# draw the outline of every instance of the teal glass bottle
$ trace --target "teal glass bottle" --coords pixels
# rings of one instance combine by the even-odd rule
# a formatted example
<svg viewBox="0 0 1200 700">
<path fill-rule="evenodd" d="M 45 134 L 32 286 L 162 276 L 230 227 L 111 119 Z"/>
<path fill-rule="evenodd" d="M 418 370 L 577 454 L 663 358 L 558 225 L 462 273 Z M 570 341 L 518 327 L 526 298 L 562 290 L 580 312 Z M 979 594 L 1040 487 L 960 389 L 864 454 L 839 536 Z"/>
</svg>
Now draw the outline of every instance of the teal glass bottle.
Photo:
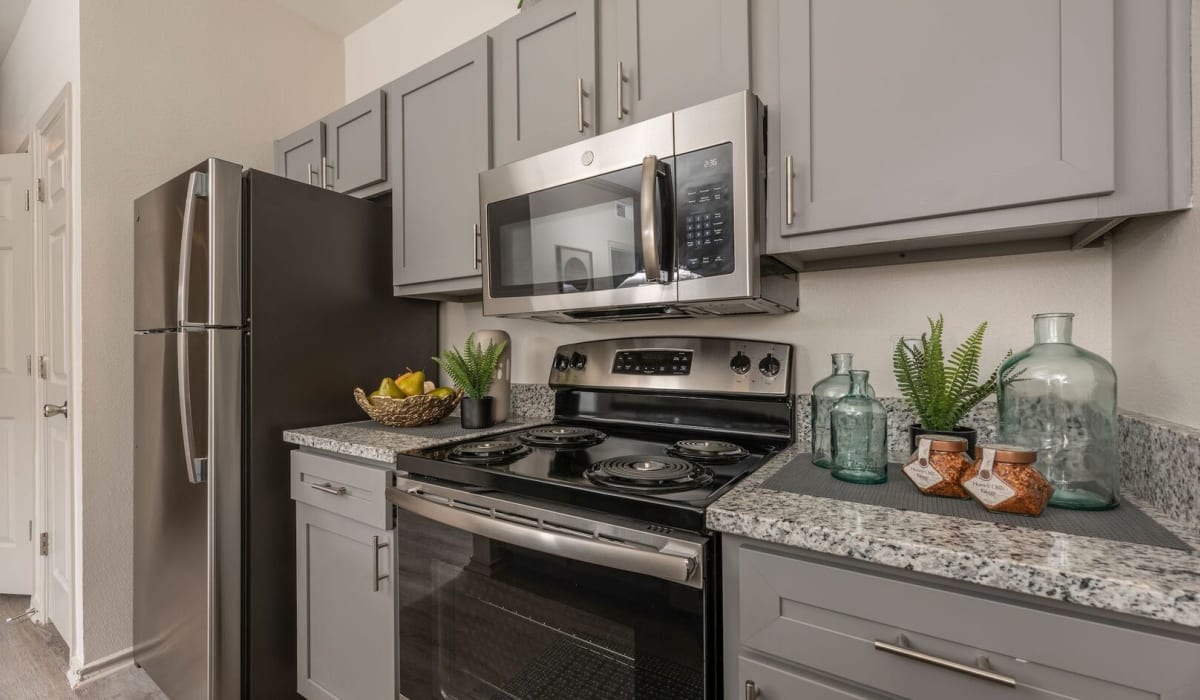
<svg viewBox="0 0 1200 700">
<path fill-rule="evenodd" d="M 832 465 L 831 469 L 832 475 L 840 480 L 863 484 L 876 484 L 885 482 L 887 478 L 887 418 L 886 411 L 881 403 L 867 393 L 869 372 L 862 370 L 850 370 L 851 387 L 849 393 L 835 404 L 830 413 Z"/>
<path fill-rule="evenodd" d="M 1054 488 L 1048 505 L 1070 509 L 1097 510 L 1118 506 L 1121 465 L 1118 446 L 1117 397 L 1117 377 L 1112 365 L 1100 356 L 1074 345 L 1071 338 L 1073 313 L 1047 313 L 1034 316 L 1034 345 L 1010 358 L 1001 368 L 998 392 L 999 432 L 1000 441 L 1038 450 L 1037 467 Z"/>
<path fill-rule="evenodd" d="M 853 354 L 849 353 L 832 353 L 832 374 L 813 385 L 810 407 L 811 445 L 812 461 L 815 465 L 826 468 L 832 467 L 832 460 L 830 438 L 830 412 L 836 402 L 848 394 L 851 386 L 850 373 L 852 368 Z M 876 395 L 868 383 L 866 394 L 872 397 Z"/>
</svg>

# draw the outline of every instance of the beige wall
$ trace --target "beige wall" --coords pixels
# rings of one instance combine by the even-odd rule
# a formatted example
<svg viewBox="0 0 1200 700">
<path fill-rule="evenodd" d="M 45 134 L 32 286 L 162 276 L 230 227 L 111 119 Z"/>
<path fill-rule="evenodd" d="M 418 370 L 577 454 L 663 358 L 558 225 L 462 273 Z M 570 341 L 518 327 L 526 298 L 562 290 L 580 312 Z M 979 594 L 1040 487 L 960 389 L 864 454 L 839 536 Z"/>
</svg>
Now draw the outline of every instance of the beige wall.
<svg viewBox="0 0 1200 700">
<path fill-rule="evenodd" d="M 126 0 L 120 2 L 83 2 L 80 14 L 81 39 L 83 220 L 81 229 L 83 306 L 82 432 L 83 444 L 82 578 L 83 644 L 87 663 L 131 646 L 132 508 L 132 361 L 133 287 L 132 202 L 138 196 L 210 155 L 265 169 L 274 169 L 272 140 L 340 106 L 343 96 L 343 42 L 268 0 L 207 0 L 203 2 Z"/>
<path fill-rule="evenodd" d="M 919 334 L 927 328 L 925 316 L 946 313 L 951 338 L 960 339 L 981 319 L 993 324 L 987 340 L 987 361 L 998 361 L 1005 349 L 1018 350 L 1032 343 L 1031 313 L 1064 309 L 1076 312 L 1080 343 L 1106 356 L 1111 353 L 1111 254 L 1106 249 L 803 274 L 800 281 L 801 312 L 768 319 L 747 317 L 683 322 L 635 322 L 566 327 L 542 323 L 483 318 L 478 304 L 442 304 L 442 343 L 460 343 L 473 328 L 503 328 L 513 336 L 516 350 L 513 378 L 521 382 L 545 382 L 553 350 L 558 344 L 585 338 L 676 333 L 754 337 L 795 343 L 797 350 L 798 388 L 803 389 L 828 372 L 829 352 L 856 352 L 856 365 L 873 371 L 872 383 L 885 396 L 898 393 L 890 369 L 890 347 L 894 336 Z M 346 38 L 346 98 L 352 98 L 399 76 L 497 24 L 511 14 L 515 2 L 467 1 L 407 0 Z"/>
<path fill-rule="evenodd" d="M 404 0 L 391 9 L 345 38 L 345 97 L 348 102 L 401 76 L 469 39 L 490 29 L 517 13 L 516 0 Z"/>
<path fill-rule="evenodd" d="M 1113 269 L 1114 363 L 1118 373 L 1120 404 L 1125 408 L 1187 425 L 1200 426 L 1200 212 L 1194 209 L 1186 212 L 1153 217 L 1127 223 L 1114 238 Z M 1200 114 L 1200 28 L 1200 1 L 1192 0 L 1192 141 L 1193 193 L 1200 184 L 1200 129 L 1195 115 Z"/>
</svg>

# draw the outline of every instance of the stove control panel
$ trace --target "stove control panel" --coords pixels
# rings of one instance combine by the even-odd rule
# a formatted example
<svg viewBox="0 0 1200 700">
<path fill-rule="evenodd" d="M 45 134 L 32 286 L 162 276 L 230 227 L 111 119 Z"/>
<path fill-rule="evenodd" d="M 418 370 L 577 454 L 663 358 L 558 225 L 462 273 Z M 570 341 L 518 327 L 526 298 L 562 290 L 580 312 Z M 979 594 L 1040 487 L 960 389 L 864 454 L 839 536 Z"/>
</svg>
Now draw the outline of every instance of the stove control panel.
<svg viewBox="0 0 1200 700">
<path fill-rule="evenodd" d="M 618 351 L 615 355 L 612 371 L 615 374 L 663 375 L 684 376 L 690 374 L 693 355 L 693 350 L 647 349 L 645 350 L 630 350 Z"/>
<path fill-rule="evenodd" d="M 727 338 L 685 337 L 640 337 L 580 342 L 559 347 L 551 362 L 549 384 L 556 388 L 586 388 L 707 394 L 745 394 L 787 396 L 792 394 L 791 378 L 792 348 L 789 344 Z"/>
</svg>

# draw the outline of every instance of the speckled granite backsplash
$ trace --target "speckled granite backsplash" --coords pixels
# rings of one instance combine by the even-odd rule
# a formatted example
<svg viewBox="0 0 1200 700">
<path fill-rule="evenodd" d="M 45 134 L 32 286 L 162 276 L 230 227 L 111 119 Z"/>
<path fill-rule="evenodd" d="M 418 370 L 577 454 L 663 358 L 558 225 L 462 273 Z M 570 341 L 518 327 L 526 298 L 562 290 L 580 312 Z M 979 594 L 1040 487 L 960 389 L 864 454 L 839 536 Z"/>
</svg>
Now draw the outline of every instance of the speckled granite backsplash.
<svg viewBox="0 0 1200 700">
<path fill-rule="evenodd" d="M 1136 413 L 1123 412 L 1120 417 L 1120 439 L 1123 462 L 1123 491 L 1141 498 L 1188 528 L 1200 534 L 1200 429 L 1170 423 Z M 512 389 L 512 414 L 529 418 L 551 418 L 554 411 L 554 391 L 544 384 L 513 384 Z M 889 413 L 888 451 L 907 451 L 907 428 L 915 419 L 902 398 L 885 397 L 880 399 Z M 978 430 L 980 443 L 995 441 L 998 427 L 995 402 L 985 402 L 972 411 L 965 422 Z M 797 397 L 797 445 L 806 449 L 810 441 L 810 395 L 804 394 Z"/>
</svg>

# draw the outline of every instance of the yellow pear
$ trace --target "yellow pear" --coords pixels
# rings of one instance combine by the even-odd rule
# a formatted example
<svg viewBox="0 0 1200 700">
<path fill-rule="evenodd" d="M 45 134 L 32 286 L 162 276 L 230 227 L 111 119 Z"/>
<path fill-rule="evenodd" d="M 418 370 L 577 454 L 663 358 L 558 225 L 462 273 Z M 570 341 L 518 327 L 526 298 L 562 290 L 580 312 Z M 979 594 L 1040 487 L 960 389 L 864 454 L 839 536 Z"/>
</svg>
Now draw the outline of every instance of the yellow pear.
<svg viewBox="0 0 1200 700">
<path fill-rule="evenodd" d="M 397 384 L 403 381 L 413 374 L 412 369 L 405 369 L 407 371 L 397 376 L 395 380 Z"/>
<path fill-rule="evenodd" d="M 424 389 L 425 375 L 420 371 L 416 371 L 411 373 L 402 379 L 397 385 L 404 396 L 412 396 L 421 395 Z"/>
<path fill-rule="evenodd" d="M 373 395 L 395 398 L 404 398 L 405 396 L 402 390 L 391 377 L 385 377 L 377 390 Z"/>
<path fill-rule="evenodd" d="M 451 399 L 455 393 L 453 389 L 445 387 L 439 387 L 429 392 L 429 395 L 434 396 L 440 399 L 445 400 Z"/>
</svg>

